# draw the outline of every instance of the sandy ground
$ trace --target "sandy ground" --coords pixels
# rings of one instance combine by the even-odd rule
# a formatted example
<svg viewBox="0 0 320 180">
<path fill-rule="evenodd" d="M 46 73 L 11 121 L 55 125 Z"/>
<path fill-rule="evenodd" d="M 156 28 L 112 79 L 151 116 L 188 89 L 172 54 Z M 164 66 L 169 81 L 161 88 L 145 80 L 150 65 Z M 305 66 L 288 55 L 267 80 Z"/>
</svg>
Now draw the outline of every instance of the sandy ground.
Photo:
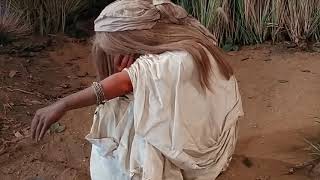
<svg viewBox="0 0 320 180">
<path fill-rule="evenodd" d="M 317 141 L 317 137 L 319 137 L 319 125 L 315 122 L 319 120 L 320 108 L 320 104 L 318 100 L 320 97 L 320 76 L 319 72 L 320 62 L 320 56 L 316 53 L 298 52 L 293 49 L 288 49 L 277 46 L 272 47 L 264 45 L 259 47 L 251 47 L 245 48 L 239 52 L 232 53 L 232 63 L 235 68 L 240 85 L 244 104 L 245 114 L 244 118 L 240 122 L 240 137 L 234 160 L 229 170 L 222 179 L 250 179 L 295 180 L 303 180 L 308 179 L 302 172 L 287 176 L 288 168 L 305 161 L 310 158 L 308 145 L 306 145 L 305 139 Z M 244 166 L 247 157 L 253 163 L 251 168 Z"/>
<path fill-rule="evenodd" d="M 311 179 L 305 170 L 298 171 L 293 174 L 289 174 L 289 168 L 312 159 L 310 155 L 310 146 L 306 143 L 305 139 L 316 141 L 320 135 L 320 124 L 315 122 L 320 119 L 320 54 L 300 51 L 295 49 L 287 49 L 280 45 L 273 46 L 267 45 L 244 47 L 240 52 L 230 52 L 230 63 L 234 66 L 241 90 L 246 115 L 240 121 L 240 139 L 232 162 L 229 169 L 217 179 L 222 180 L 306 180 Z M 66 180 L 73 179 L 82 180 L 89 179 L 89 168 L 90 146 L 84 137 L 90 129 L 94 107 L 86 108 L 70 112 L 60 122 L 67 127 L 63 133 L 50 133 L 41 143 L 33 143 L 28 136 L 28 126 L 36 109 L 51 103 L 58 98 L 88 86 L 95 78 L 93 69 L 88 59 L 89 49 L 87 44 L 65 42 L 64 45 L 55 45 L 51 51 L 47 50 L 37 52 L 30 57 L 20 57 L 4 54 L 0 55 L 0 127 L 0 179 L 7 180 L 25 179 L 34 180 L 44 180 L 57 179 Z M 13 71 L 17 71 L 13 77 L 8 77 L 14 75 Z"/>
</svg>

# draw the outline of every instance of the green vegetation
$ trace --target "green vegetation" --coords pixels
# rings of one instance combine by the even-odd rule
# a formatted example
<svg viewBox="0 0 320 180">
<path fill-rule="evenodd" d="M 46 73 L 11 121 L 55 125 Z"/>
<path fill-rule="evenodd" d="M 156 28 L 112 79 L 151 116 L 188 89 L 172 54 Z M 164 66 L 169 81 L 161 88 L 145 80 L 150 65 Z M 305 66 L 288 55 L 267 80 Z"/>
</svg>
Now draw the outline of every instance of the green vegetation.
<svg viewBox="0 0 320 180">
<path fill-rule="evenodd" d="M 261 43 L 267 40 L 279 41 L 285 39 L 289 39 L 295 43 L 299 44 L 307 40 L 312 41 L 318 41 L 320 37 L 320 1 L 316 0 L 190 0 L 177 0 L 177 2 L 187 9 L 190 13 L 196 17 L 208 28 L 213 32 L 218 39 L 221 45 L 236 44 L 248 44 Z"/>
<path fill-rule="evenodd" d="M 267 40 L 278 41 L 289 40 L 297 44 L 303 43 L 306 41 L 320 41 L 320 0 L 173 0 L 187 9 L 188 12 L 197 18 L 217 37 L 219 44 L 227 50 L 236 50 L 238 45 L 254 44 L 263 42 Z M 84 18 L 89 19 L 97 16 L 100 11 L 113 0 L 3 0 L 0 11 L 0 32 L 1 39 L 11 37 L 3 34 L 7 31 L 11 34 L 25 34 L 30 26 L 34 33 L 43 35 L 59 33 L 60 32 L 65 33 L 68 28 L 75 28 L 75 23 Z M 9 4 L 10 8 L 3 8 Z M 11 28 L 15 26 L 19 28 Z"/>
</svg>

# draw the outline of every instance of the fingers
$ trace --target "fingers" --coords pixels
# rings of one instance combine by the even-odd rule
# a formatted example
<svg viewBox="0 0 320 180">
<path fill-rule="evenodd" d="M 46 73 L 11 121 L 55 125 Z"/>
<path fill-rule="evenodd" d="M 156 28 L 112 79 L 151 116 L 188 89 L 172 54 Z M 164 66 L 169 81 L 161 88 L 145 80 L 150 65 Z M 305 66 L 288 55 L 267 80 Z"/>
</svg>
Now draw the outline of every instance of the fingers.
<svg viewBox="0 0 320 180">
<path fill-rule="evenodd" d="M 114 58 L 114 63 L 116 72 L 121 72 L 124 68 L 128 68 L 133 64 L 135 60 L 135 56 L 133 55 L 124 55 L 126 56 L 120 55 L 115 55 Z"/>
<path fill-rule="evenodd" d="M 56 103 L 52 105 L 38 110 L 35 116 L 32 121 L 31 126 L 32 137 L 35 141 L 39 141 L 43 138 L 45 134 L 52 124 L 56 122 L 62 117 L 65 112 L 64 108 L 66 107 L 61 103 Z"/>
<path fill-rule="evenodd" d="M 36 113 L 32 121 L 31 125 L 32 139 L 35 139 L 36 131 L 36 129 L 38 125 L 40 117 L 38 113 Z"/>
<path fill-rule="evenodd" d="M 43 129 L 44 122 L 44 118 L 40 119 L 40 120 L 37 126 L 35 134 L 35 140 L 38 141 L 40 140 L 39 137 L 42 127 Z"/>
<path fill-rule="evenodd" d="M 39 138 L 40 141 L 42 139 L 44 135 L 47 131 L 49 127 L 49 123 L 48 125 L 47 121 L 45 121 L 40 133 Z"/>
</svg>

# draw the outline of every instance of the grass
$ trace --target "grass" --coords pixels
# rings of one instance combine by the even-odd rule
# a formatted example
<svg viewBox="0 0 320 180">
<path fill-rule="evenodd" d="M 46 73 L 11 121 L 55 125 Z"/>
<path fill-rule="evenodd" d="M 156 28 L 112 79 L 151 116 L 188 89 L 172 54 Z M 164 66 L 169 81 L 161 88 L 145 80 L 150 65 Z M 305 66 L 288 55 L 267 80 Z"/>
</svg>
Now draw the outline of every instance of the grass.
<svg viewBox="0 0 320 180">
<path fill-rule="evenodd" d="M 89 4 L 89 0 L 12 0 L 14 4 L 21 13 L 25 14 L 25 19 L 28 23 L 32 24 L 34 32 L 40 33 L 42 35 L 53 33 L 65 32 L 67 25 L 75 23 L 80 14 L 87 8 Z"/>
<path fill-rule="evenodd" d="M 285 16 L 285 25 L 288 33 L 292 41 L 296 43 L 299 43 L 299 41 L 307 39 L 310 35 L 312 20 L 313 10 L 314 4 L 311 2 L 315 0 L 306 0 L 302 1 L 298 0 L 291 0 L 287 2 L 287 8 Z"/>
<path fill-rule="evenodd" d="M 229 49 L 233 49 L 234 45 L 241 45 L 262 43 L 268 40 L 277 41 L 289 40 L 297 44 L 303 43 L 306 41 L 320 41 L 320 0 L 175 0 L 175 2 L 183 6 L 189 13 L 193 15 L 215 35 L 220 45 Z M 68 26 L 75 24 L 81 14 L 97 4 L 107 4 L 110 0 L 15 0 L 11 0 L 13 6 L 16 14 L 1 16 L 2 21 L 14 21 L 11 19 L 18 19 L 14 16 L 19 16 L 27 23 L 32 25 L 34 32 L 44 35 L 53 33 L 65 32 Z M 5 14 L 3 8 L 1 14 Z M 98 8 L 93 8 L 96 12 Z"/>
<path fill-rule="evenodd" d="M 220 45 L 224 45 L 229 43 L 238 44 L 250 44 L 261 43 L 267 40 L 271 40 L 274 42 L 286 39 L 298 44 L 305 42 L 306 40 L 313 41 L 319 41 L 320 37 L 320 0 L 177 0 L 176 2 L 180 4 L 184 7 L 202 23 L 209 29 L 210 29 L 219 41 Z"/>
<path fill-rule="evenodd" d="M 4 44 L 9 43 L 9 42 L 23 37 L 27 35 L 31 32 L 31 28 L 29 24 L 22 20 L 24 15 L 18 12 L 17 12 L 15 8 L 10 0 L 6 0 L 8 1 L 4 1 L 0 2 L 0 44 Z"/>
</svg>

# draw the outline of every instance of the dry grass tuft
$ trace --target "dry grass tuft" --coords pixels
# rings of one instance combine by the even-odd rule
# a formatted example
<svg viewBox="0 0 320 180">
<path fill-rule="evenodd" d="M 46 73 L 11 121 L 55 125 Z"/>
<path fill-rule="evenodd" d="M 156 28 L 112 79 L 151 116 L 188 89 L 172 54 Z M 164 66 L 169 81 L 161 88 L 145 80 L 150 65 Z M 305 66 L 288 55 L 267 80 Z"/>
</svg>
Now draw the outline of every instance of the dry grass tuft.
<svg viewBox="0 0 320 180">
<path fill-rule="evenodd" d="M 0 44 L 5 44 L 13 40 L 18 39 L 25 36 L 29 34 L 31 29 L 29 25 L 29 24 L 24 21 L 23 22 L 22 14 L 16 11 L 14 5 L 13 7 L 10 0 L 6 1 L 0 2 Z"/>
<path fill-rule="evenodd" d="M 302 43 L 307 40 L 318 41 L 320 38 L 320 0 L 177 0 L 177 2 L 183 6 L 192 14 L 199 19 L 201 23 L 202 23 L 213 32 L 222 45 L 226 43 L 243 44 L 261 43 L 267 40 L 279 41 L 287 37 L 292 41 L 298 44 Z"/>
<path fill-rule="evenodd" d="M 89 0 L 12 0 L 15 6 L 19 9 L 21 13 L 25 14 L 25 20 L 31 24 L 32 24 L 34 31 L 44 35 L 52 33 L 65 32 L 67 24 L 71 24 L 75 22 L 82 12 L 87 8 L 89 4 Z"/>
</svg>

